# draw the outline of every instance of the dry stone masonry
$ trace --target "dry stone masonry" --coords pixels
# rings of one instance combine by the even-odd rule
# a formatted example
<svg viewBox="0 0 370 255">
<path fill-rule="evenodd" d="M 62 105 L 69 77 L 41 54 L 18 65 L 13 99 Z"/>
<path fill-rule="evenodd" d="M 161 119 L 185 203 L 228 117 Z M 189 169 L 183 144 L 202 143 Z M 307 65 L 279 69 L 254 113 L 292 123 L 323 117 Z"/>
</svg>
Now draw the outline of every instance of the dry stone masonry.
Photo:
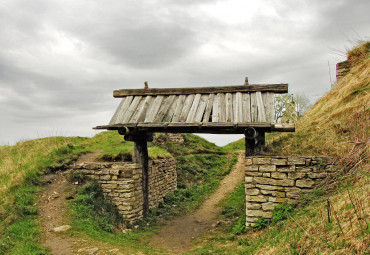
<svg viewBox="0 0 370 255">
<path fill-rule="evenodd" d="M 128 162 L 92 162 L 75 165 L 74 170 L 85 174 L 89 177 L 94 179 L 101 185 L 104 195 L 112 201 L 117 207 L 123 218 L 131 225 L 143 217 L 143 203 L 142 180 L 142 165 Z M 149 204 L 150 208 L 154 208 L 162 201 L 163 197 L 175 190 L 177 186 L 177 178 L 175 162 L 174 158 L 151 160 L 149 163 Z"/>
<path fill-rule="evenodd" d="M 336 64 L 336 77 L 338 82 L 348 73 L 349 73 L 351 65 L 349 61 L 345 60 L 347 61 L 340 62 Z"/>
<path fill-rule="evenodd" d="M 272 218 L 273 210 L 278 203 L 286 202 L 297 203 L 303 193 L 311 192 L 317 184 L 333 172 L 332 167 L 334 159 L 329 157 L 282 156 L 253 156 L 246 158 L 246 171 L 245 182 L 246 204 L 246 225 L 249 226 L 253 225 L 255 221 L 262 217 L 269 219 Z"/>
</svg>

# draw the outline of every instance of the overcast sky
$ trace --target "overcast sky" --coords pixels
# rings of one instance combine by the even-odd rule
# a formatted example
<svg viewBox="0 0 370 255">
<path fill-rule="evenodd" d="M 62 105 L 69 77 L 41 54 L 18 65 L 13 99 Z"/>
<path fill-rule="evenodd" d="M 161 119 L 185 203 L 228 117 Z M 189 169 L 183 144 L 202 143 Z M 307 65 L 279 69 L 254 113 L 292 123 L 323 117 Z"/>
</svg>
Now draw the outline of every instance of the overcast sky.
<svg viewBox="0 0 370 255">
<path fill-rule="evenodd" d="M 242 84 L 247 75 L 251 84 L 268 83 L 289 83 L 290 93 L 305 93 L 313 102 L 330 89 L 329 62 L 331 71 L 331 80 L 335 82 L 335 64 L 345 59 L 344 52 L 359 40 L 369 40 L 370 30 L 370 0 L 364 0 L 287 0 L 281 1 L 263 0 L 146 0 L 97 1 L 77 0 L 0 0 L 0 145 L 10 145 L 17 141 L 48 136 L 65 135 L 91 136 L 96 133 L 91 127 L 108 123 L 120 101 L 112 97 L 112 90 L 123 88 L 142 88 L 145 80 L 149 80 L 149 87 L 177 87 L 235 85 Z M 213 141 L 221 145 L 238 138 L 234 136 L 208 136 Z"/>
</svg>

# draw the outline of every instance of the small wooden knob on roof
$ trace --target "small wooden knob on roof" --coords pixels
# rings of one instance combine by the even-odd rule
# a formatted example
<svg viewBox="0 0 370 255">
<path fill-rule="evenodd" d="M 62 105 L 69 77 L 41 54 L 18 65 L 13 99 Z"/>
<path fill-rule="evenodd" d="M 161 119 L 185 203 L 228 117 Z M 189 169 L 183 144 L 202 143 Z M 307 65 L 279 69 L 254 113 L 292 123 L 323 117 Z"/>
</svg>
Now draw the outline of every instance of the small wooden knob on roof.
<svg viewBox="0 0 370 255">
<path fill-rule="evenodd" d="M 248 77 L 245 77 L 245 81 L 244 85 L 247 85 L 245 86 L 249 85 L 248 81 Z"/>
<path fill-rule="evenodd" d="M 144 89 L 148 89 L 148 81 L 145 81 L 144 84 Z"/>
</svg>

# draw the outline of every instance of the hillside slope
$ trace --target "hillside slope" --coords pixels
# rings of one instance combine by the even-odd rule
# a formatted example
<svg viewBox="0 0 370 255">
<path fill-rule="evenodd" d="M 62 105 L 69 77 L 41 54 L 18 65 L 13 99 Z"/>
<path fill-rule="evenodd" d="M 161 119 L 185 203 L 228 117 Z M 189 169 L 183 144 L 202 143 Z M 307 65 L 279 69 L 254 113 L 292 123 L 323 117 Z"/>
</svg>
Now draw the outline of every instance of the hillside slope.
<svg viewBox="0 0 370 255">
<path fill-rule="evenodd" d="M 349 73 L 329 92 L 324 96 L 296 123 L 296 130 L 295 134 L 283 134 L 275 137 L 272 141 L 274 151 L 289 154 L 318 154 L 338 156 L 344 156 L 354 144 L 366 143 L 370 134 L 369 126 L 370 122 L 370 73 L 369 42 L 359 47 L 363 51 L 367 51 L 367 56 L 352 67 Z"/>
<path fill-rule="evenodd" d="M 267 136 L 269 150 L 275 154 L 322 155 L 332 155 L 338 158 L 337 177 L 329 183 L 334 184 L 335 190 L 317 189 L 309 198 L 312 202 L 303 207 L 299 207 L 291 214 L 286 213 L 287 220 L 273 224 L 262 230 L 254 230 L 231 240 L 228 234 L 218 235 L 217 241 L 212 241 L 214 236 L 209 236 L 194 254 L 211 251 L 215 254 L 368 254 L 370 245 L 369 219 L 370 211 L 370 204 L 368 199 L 370 192 L 369 170 L 370 118 L 370 42 L 366 42 L 348 53 L 352 68 L 348 74 L 328 93 L 317 102 L 296 124 L 296 132 L 272 134 Z M 243 139 L 223 147 L 232 151 L 245 147 Z M 243 200 L 244 191 L 227 200 Z"/>
</svg>

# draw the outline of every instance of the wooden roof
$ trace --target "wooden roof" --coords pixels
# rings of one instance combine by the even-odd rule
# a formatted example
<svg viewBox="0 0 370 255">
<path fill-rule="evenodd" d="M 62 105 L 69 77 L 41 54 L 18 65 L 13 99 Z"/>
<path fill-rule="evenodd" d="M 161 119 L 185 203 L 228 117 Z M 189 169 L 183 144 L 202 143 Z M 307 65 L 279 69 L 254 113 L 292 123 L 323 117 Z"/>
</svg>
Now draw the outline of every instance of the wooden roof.
<svg viewBox="0 0 370 255">
<path fill-rule="evenodd" d="M 218 133 L 243 133 L 245 128 L 251 126 L 265 129 L 270 132 L 274 125 L 274 93 L 286 93 L 288 90 L 288 84 L 269 84 L 267 85 L 251 85 L 216 87 L 145 89 L 135 89 L 117 90 L 113 92 L 114 97 L 118 97 L 122 98 L 121 102 L 108 125 L 99 126 L 95 129 L 114 129 L 127 128 L 157 132 L 165 131 L 168 132 L 195 132 Z"/>
</svg>

